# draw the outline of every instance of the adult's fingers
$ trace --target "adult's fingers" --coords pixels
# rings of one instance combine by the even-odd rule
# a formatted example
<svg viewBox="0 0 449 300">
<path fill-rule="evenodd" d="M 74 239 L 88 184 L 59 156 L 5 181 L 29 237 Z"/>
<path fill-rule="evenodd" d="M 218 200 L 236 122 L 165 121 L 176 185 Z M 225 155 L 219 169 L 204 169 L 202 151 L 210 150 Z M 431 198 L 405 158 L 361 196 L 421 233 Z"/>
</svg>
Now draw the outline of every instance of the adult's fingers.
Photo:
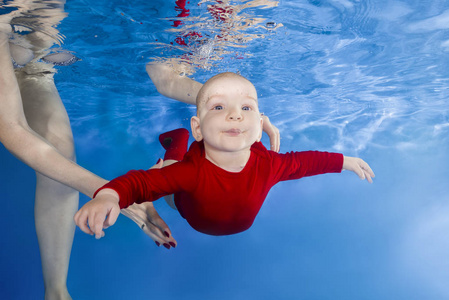
<svg viewBox="0 0 449 300">
<path fill-rule="evenodd" d="M 125 209 L 122 209 L 120 212 L 135 222 L 141 229 L 145 231 L 145 233 L 151 232 L 150 238 L 154 240 L 159 239 L 159 242 L 161 242 L 160 240 L 166 238 L 162 231 L 159 230 L 155 225 L 151 223 L 151 217 L 148 218 L 146 208 L 148 206 L 153 206 L 153 203 L 143 203 L 141 204 L 134 204 Z"/>
<path fill-rule="evenodd" d="M 150 223 L 150 228 L 153 232 L 157 232 L 159 237 L 159 234 L 163 234 L 163 239 L 168 242 L 172 247 L 176 247 L 177 243 L 175 239 L 172 236 L 171 230 L 170 229 L 166 223 L 159 215 L 154 207 L 153 203 L 148 203 L 150 204 L 146 206 L 146 215 L 149 225 Z"/>
<path fill-rule="evenodd" d="M 280 134 L 278 128 L 272 124 L 267 116 L 262 116 L 263 122 L 263 129 L 267 134 L 269 136 L 270 142 L 270 148 L 272 151 L 279 152 L 280 148 Z"/>
<path fill-rule="evenodd" d="M 274 139 L 275 137 L 274 143 L 271 143 L 271 150 L 277 152 L 281 151 L 280 150 L 280 134 L 278 128 L 273 125 L 274 128 L 272 129 L 276 132 L 275 133 Z"/>
<path fill-rule="evenodd" d="M 270 129 L 267 133 L 269 135 L 270 141 L 270 148 L 272 151 L 279 152 L 280 148 L 280 138 L 279 131 L 273 124 Z"/>
<path fill-rule="evenodd" d="M 163 167 L 163 161 L 164 163 L 163 159 L 159 158 L 156 164 L 151 167 L 150 169 L 159 169 Z"/>
<path fill-rule="evenodd" d="M 171 247 L 176 248 L 177 244 L 176 240 L 170 235 L 170 237 L 164 236 L 163 237 L 162 232 L 160 228 L 152 223 L 148 221 L 143 224 L 142 229 L 148 236 L 154 240 L 157 246 L 163 245 L 165 248 L 170 249 Z"/>
<path fill-rule="evenodd" d="M 163 234 L 163 238 L 164 240 L 169 242 L 173 247 L 176 247 L 177 243 L 176 241 L 173 237 L 170 229 L 163 219 L 158 215 L 156 216 L 152 216 L 150 220 L 149 221 L 150 224 L 154 226 L 153 231 Z"/>
<path fill-rule="evenodd" d="M 163 245 L 167 248 L 176 247 L 177 243 L 173 238 L 170 231 L 166 225 L 157 213 L 153 206 L 153 204 L 149 202 L 141 204 L 134 204 L 127 208 L 121 210 L 122 215 L 123 214 L 135 222 L 158 246 Z M 165 224 L 165 227 L 161 226 L 161 224 Z M 153 222 L 158 224 L 156 226 Z"/>
</svg>

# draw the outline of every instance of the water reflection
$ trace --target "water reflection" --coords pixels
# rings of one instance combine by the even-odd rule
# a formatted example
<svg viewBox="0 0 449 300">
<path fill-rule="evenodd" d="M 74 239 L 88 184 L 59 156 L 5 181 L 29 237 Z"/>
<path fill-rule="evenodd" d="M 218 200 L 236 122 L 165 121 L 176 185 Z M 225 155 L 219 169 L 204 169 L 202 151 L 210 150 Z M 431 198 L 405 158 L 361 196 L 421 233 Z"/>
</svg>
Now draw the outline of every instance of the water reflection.
<svg viewBox="0 0 449 300">
<path fill-rule="evenodd" d="M 65 37 L 58 31 L 57 27 L 67 15 L 64 9 L 65 1 L 46 0 L 32 1 L 14 0 L 16 1 L 10 1 L 1 7 L 0 23 L 4 24 L 4 26 L 11 26 L 12 32 L 11 36 L 9 40 L 12 59 L 14 68 L 21 69 L 28 74 L 36 74 L 44 72 L 55 72 L 54 66 L 66 66 L 81 60 L 70 52 L 62 49 L 62 44 Z"/>
<path fill-rule="evenodd" d="M 46 49 L 53 45 L 53 43 L 62 44 L 64 37 L 58 30 L 56 27 L 67 15 L 64 9 L 65 0 L 37 0 L 33 1 L 21 0 L 15 0 L 4 3 L 0 2 L 2 6 L 2 23 L 10 23 L 17 34 L 26 35 L 34 50 L 39 50 Z M 5 22 L 5 19 L 10 19 L 10 22 Z"/>
<path fill-rule="evenodd" d="M 290 132 L 291 142 L 305 133 L 312 142 L 314 137 L 309 132 L 321 132 L 323 136 L 336 131 L 343 134 L 330 134 L 332 140 L 324 143 L 334 149 L 355 149 L 362 150 L 368 147 L 395 147 L 406 149 L 424 147 L 430 139 L 442 139 L 448 145 L 448 124 L 447 53 L 447 24 L 447 5 L 435 3 L 428 7 L 418 3 L 394 3 L 390 1 L 356 3 L 348 1 L 310 1 L 298 2 L 288 1 L 276 9 L 276 16 L 284 24 L 289 46 L 273 45 L 269 50 L 270 60 L 264 62 L 264 73 L 259 82 L 260 91 L 269 97 L 271 115 L 283 131 Z M 293 96 L 294 101 L 280 102 L 276 98 L 287 98 Z M 283 145 L 290 144 L 290 139 L 288 135 Z M 326 111 L 328 116 L 320 117 L 321 111 Z M 295 70 L 297 74 L 292 74 L 289 70 Z"/>
<path fill-rule="evenodd" d="M 251 41 L 264 38 L 283 24 L 270 21 L 258 15 L 257 9 L 264 10 L 278 6 L 279 1 L 263 0 L 254 0 L 239 4 L 232 1 L 201 1 L 195 4 L 181 0 L 177 0 L 175 8 L 177 16 L 162 19 L 173 23 L 170 28 L 165 31 L 176 35 L 173 41 L 164 42 L 160 41 L 151 44 L 163 50 L 160 56 L 151 58 L 156 61 L 167 61 L 169 56 L 170 63 L 182 73 L 192 75 L 195 71 L 195 67 L 209 70 L 214 67 L 216 72 L 224 65 L 223 60 L 232 60 L 243 59 L 254 54 L 245 51 Z M 179 63 L 183 66 L 175 66 Z"/>
</svg>

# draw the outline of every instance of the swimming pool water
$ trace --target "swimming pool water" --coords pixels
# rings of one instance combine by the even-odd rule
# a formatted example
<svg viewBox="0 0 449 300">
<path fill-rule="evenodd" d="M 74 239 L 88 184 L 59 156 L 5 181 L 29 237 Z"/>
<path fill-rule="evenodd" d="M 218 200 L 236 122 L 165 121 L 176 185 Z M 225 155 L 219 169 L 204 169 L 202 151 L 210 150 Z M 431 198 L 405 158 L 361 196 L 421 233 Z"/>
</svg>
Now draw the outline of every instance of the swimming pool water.
<svg viewBox="0 0 449 300">
<path fill-rule="evenodd" d="M 70 67 L 59 67 L 56 82 L 72 122 L 79 164 L 108 180 L 130 169 L 151 167 L 164 154 L 157 142 L 158 133 L 181 126 L 188 127 L 195 108 L 159 96 L 143 68 L 150 59 L 184 55 L 197 65 L 193 78 L 202 81 L 219 71 L 238 71 L 252 81 L 258 90 L 261 109 L 281 131 L 281 151 L 318 149 L 363 157 L 377 174 L 372 186 L 348 173 L 324 175 L 280 184 L 273 188 L 252 228 L 246 232 L 229 237 L 211 237 L 196 232 L 174 211 L 161 202 L 155 205 L 178 241 L 178 247 L 169 251 L 157 247 L 133 222 L 122 216 L 101 241 L 97 241 L 77 230 L 69 270 L 68 287 L 74 299 L 437 299 L 448 299 L 449 207 L 449 103 L 448 98 L 449 4 L 445 1 L 359 1 L 353 0 L 303 1 L 281 0 L 276 8 L 247 8 L 240 13 L 246 18 L 264 18 L 263 22 L 244 30 L 237 26 L 240 34 L 232 43 L 218 43 L 216 30 L 224 24 L 212 24 L 205 5 L 192 0 L 187 5 L 190 15 L 181 26 L 173 27 L 178 12 L 173 1 L 67 1 L 65 8 L 68 15 L 57 28 L 65 37 L 63 47 L 83 59 Z M 3 236 L 0 254 L 0 298 L 5 299 L 42 299 L 43 289 L 38 249 L 33 220 L 33 172 L 1 148 L 0 195 L 4 203 L 0 215 Z M 202 32 L 204 41 L 192 40 L 189 47 L 179 46 L 174 39 L 192 31 Z M 274 30 L 266 27 L 267 21 L 284 25 Z M 203 69 L 198 67 L 208 54 L 210 59 Z M 238 39 L 246 47 L 237 47 Z"/>
</svg>

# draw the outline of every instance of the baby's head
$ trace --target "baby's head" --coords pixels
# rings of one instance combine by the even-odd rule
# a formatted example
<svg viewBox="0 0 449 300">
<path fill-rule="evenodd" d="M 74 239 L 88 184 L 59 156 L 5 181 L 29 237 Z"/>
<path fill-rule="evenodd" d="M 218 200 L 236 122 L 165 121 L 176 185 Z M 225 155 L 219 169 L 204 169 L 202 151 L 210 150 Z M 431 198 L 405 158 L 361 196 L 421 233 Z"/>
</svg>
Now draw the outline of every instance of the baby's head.
<svg viewBox="0 0 449 300">
<path fill-rule="evenodd" d="M 192 117 L 191 123 L 193 136 L 197 141 L 204 140 L 206 151 L 208 147 L 218 147 L 218 142 L 222 150 L 227 151 L 237 151 L 241 148 L 249 148 L 255 142 L 260 140 L 262 133 L 262 121 L 258 106 L 257 93 L 253 84 L 243 77 L 234 73 L 227 72 L 216 75 L 207 81 L 200 90 L 197 96 L 197 116 Z"/>
<path fill-rule="evenodd" d="M 225 72 L 216 75 L 207 80 L 198 93 L 196 100 L 197 111 L 199 111 L 207 101 L 212 94 L 218 94 L 224 90 L 225 92 L 228 91 L 228 84 L 233 85 L 234 82 L 240 82 L 245 85 L 245 91 L 241 91 L 247 93 L 257 101 L 257 93 L 255 88 L 253 84 L 248 80 L 244 77 L 235 73 L 229 72 Z"/>
</svg>

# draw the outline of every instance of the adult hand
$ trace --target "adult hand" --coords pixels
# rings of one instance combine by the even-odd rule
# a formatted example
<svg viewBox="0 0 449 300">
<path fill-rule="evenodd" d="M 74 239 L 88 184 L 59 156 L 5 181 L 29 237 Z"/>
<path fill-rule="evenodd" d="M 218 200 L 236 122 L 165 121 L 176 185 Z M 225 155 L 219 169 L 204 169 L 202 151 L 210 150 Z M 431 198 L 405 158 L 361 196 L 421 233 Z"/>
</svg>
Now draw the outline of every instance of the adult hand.
<svg viewBox="0 0 449 300">
<path fill-rule="evenodd" d="M 278 128 L 274 126 L 266 115 L 262 115 L 263 123 L 263 131 L 266 132 L 269 137 L 270 141 L 270 148 L 272 151 L 279 152 L 280 150 L 280 134 Z"/>
<path fill-rule="evenodd" d="M 178 242 L 173 238 L 169 228 L 162 218 L 158 214 L 152 202 L 145 202 L 141 204 L 134 204 L 126 208 L 121 210 L 121 213 L 133 221 L 155 242 L 157 246 L 163 245 L 165 248 L 170 249 L 170 247 L 176 247 Z M 163 164 L 162 159 L 150 169 L 157 168 L 161 168 Z"/>
</svg>

